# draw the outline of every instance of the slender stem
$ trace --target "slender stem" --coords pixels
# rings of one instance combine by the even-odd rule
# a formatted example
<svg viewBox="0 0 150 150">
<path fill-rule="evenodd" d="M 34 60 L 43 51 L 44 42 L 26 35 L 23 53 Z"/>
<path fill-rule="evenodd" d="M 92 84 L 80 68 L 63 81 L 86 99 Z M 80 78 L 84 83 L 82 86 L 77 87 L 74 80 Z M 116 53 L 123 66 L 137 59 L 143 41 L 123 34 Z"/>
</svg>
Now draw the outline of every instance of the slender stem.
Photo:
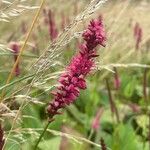
<svg viewBox="0 0 150 150">
<path fill-rule="evenodd" d="M 148 114 L 149 120 L 149 131 L 148 136 L 149 146 L 149 150 L 150 150 L 150 114 Z"/>
<path fill-rule="evenodd" d="M 143 82 L 143 94 L 145 102 L 147 103 L 147 69 L 146 67 L 144 71 Z"/>
<path fill-rule="evenodd" d="M 119 123 L 120 122 L 118 110 L 116 106 L 114 101 L 113 100 L 112 94 L 111 93 L 111 89 L 110 88 L 108 79 L 106 79 L 106 85 L 108 93 L 111 110 L 112 114 L 112 117 L 115 112 L 117 123 Z"/>
<path fill-rule="evenodd" d="M 114 67 L 114 70 L 115 74 L 114 72 L 115 84 L 115 89 L 118 90 L 120 86 L 119 75 L 118 76 L 118 71 L 116 67 Z"/>
<path fill-rule="evenodd" d="M 1 121 L 0 124 L 0 150 L 2 150 L 4 143 L 4 132 L 1 126 Z"/>
<path fill-rule="evenodd" d="M 8 77 L 6 83 L 7 85 L 9 83 L 13 76 L 14 71 L 20 60 L 22 54 L 26 46 L 27 42 L 29 39 L 33 29 L 38 18 L 43 7 L 45 0 L 41 0 L 41 3 L 39 8 L 33 20 L 30 28 L 26 36 L 25 41 L 19 52 L 16 62 L 14 64 Z M 1 103 L 5 94 L 5 88 L 2 92 L 1 98 L 0 101 Z"/>
<path fill-rule="evenodd" d="M 92 128 L 88 137 L 88 140 L 92 140 L 91 139 L 94 133 L 94 130 Z"/>
<path fill-rule="evenodd" d="M 49 125 L 52 121 L 48 121 L 48 122 L 44 128 L 44 129 L 39 138 L 34 148 L 34 150 L 36 150 L 38 146 L 38 145 L 40 142 L 46 131 Z"/>
</svg>

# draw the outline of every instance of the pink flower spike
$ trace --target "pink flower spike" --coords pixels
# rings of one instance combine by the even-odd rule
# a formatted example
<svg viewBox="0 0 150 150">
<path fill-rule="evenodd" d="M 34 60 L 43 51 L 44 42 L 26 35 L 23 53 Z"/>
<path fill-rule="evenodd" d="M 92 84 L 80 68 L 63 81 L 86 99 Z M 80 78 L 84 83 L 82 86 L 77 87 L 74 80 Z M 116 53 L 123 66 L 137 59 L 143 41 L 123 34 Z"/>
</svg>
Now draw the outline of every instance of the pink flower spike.
<svg viewBox="0 0 150 150">
<path fill-rule="evenodd" d="M 138 50 L 140 46 L 141 41 L 142 41 L 143 32 L 141 27 L 140 27 L 139 23 L 136 23 L 134 29 L 134 36 L 136 44 L 135 45 L 136 50 Z"/>
<path fill-rule="evenodd" d="M 49 27 L 48 25 L 49 29 L 49 32 L 50 38 L 52 42 L 57 38 L 58 34 L 58 30 L 56 26 L 54 15 L 55 14 L 51 12 L 53 11 L 49 10 L 48 13 L 49 23 Z"/>
<path fill-rule="evenodd" d="M 18 43 L 17 42 L 13 42 L 11 43 L 10 44 L 10 49 L 12 49 L 14 56 L 14 62 L 16 62 L 19 51 L 20 47 Z M 15 69 L 15 74 L 16 76 L 20 75 L 20 70 L 19 65 L 18 63 Z"/>
<path fill-rule="evenodd" d="M 86 84 L 85 77 L 89 74 L 91 70 L 94 65 L 94 58 L 98 56 L 96 53 L 96 49 L 95 49 L 97 45 L 104 45 L 106 39 L 104 30 L 102 22 L 102 20 L 92 20 L 89 25 L 87 30 L 82 35 L 85 41 L 83 44 L 80 44 L 80 49 L 79 53 L 74 56 L 66 69 L 66 72 L 61 75 L 59 79 L 60 86 L 58 87 L 53 95 L 54 95 L 53 101 L 49 103 L 47 110 L 49 117 L 49 118 L 53 118 L 56 114 L 58 114 L 59 109 L 63 108 L 67 105 L 69 105 L 75 101 L 79 95 L 80 94 L 80 90 L 85 90 L 86 88 Z"/>
<path fill-rule="evenodd" d="M 96 114 L 96 115 L 92 123 L 92 127 L 96 132 L 99 128 L 100 124 L 100 119 L 104 111 L 103 107 L 102 109 L 101 107 Z"/>
</svg>

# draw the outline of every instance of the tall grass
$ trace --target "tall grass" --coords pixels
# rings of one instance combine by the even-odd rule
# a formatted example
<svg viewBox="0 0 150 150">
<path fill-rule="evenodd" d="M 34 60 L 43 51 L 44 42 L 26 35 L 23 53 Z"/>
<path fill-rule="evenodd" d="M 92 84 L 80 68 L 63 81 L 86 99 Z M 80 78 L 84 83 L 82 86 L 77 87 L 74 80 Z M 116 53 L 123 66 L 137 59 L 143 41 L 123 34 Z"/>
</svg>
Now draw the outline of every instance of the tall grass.
<svg viewBox="0 0 150 150">
<path fill-rule="evenodd" d="M 108 149 L 119 150 L 123 144 L 126 149 L 143 148 L 148 149 L 147 144 L 149 139 L 147 133 L 149 129 L 145 126 L 149 125 L 149 109 L 150 87 L 149 83 L 150 53 L 149 49 L 150 33 L 149 28 L 150 24 L 149 19 L 150 4 L 143 0 L 135 3 L 131 0 L 123 1 L 119 0 L 115 1 L 100 0 L 82 1 L 67 0 L 47 1 L 33 1 L 22 1 L 16 0 L 14 1 L 2 1 L 0 8 L 0 32 L 0 91 L 1 95 L 0 112 L 0 119 L 5 135 L 5 149 L 32 149 L 44 126 L 47 120 L 45 109 L 49 101 L 52 97 L 50 92 L 57 87 L 57 80 L 64 71 L 72 56 L 76 53 L 78 43 L 82 42 L 81 36 L 90 19 L 102 16 L 105 23 L 105 27 L 107 32 L 107 44 L 105 49 L 101 49 L 97 48 L 100 55 L 96 60 L 96 66 L 93 70 L 92 76 L 88 78 L 88 87 L 86 92 L 81 92 L 79 99 L 74 105 L 66 109 L 64 115 L 56 117 L 56 121 L 50 125 L 39 147 L 44 149 L 48 149 L 47 145 L 52 145 L 56 142 L 53 149 L 59 149 L 60 138 L 66 137 L 70 144 L 67 144 L 73 149 L 95 149 L 104 143 Z M 55 23 L 59 32 L 57 38 L 51 41 L 49 37 L 48 27 L 44 22 L 44 15 L 41 9 L 50 10 L 55 14 Z M 95 117 L 96 111 L 101 107 L 105 108 L 100 120 L 100 126 L 97 133 L 93 133 L 90 137 L 91 125 L 91 121 Z M 135 49 L 136 42 L 134 36 L 134 26 L 139 23 L 143 33 L 137 52 Z M 14 65 L 14 56 L 9 46 L 11 42 L 17 42 L 21 47 L 19 57 Z M 71 22 L 66 24 L 65 28 L 62 30 L 62 13 Z M 128 144 L 121 140 L 125 136 L 134 139 L 132 143 Z M 14 76 L 14 71 L 18 63 L 21 71 L 19 76 Z M 116 78 L 120 80 L 120 84 L 117 89 L 113 83 Z M 63 124 L 67 128 L 66 133 L 60 132 L 60 127 Z M 118 121 L 114 121 L 111 116 L 113 112 Z M 100 144 L 100 136 L 104 139 Z M 128 124 L 122 124 L 126 120 Z M 134 107 L 138 108 L 136 113 Z M 131 124 L 135 121 L 136 123 L 132 126 Z M 138 131 L 142 128 L 143 132 Z M 25 26 L 26 30 L 22 30 Z M 137 124 L 137 127 L 133 126 Z M 29 144 L 26 144 L 28 140 Z"/>
</svg>

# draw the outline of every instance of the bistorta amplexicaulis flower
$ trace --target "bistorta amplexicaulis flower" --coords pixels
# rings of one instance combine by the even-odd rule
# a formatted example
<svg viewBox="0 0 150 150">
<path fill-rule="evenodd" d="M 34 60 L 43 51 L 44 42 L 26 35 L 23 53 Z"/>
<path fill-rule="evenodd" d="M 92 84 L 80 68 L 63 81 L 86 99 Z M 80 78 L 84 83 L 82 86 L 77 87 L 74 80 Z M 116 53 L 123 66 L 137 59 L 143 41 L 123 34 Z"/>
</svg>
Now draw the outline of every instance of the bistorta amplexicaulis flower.
<svg viewBox="0 0 150 150">
<path fill-rule="evenodd" d="M 92 20 L 89 25 L 87 29 L 83 34 L 82 36 L 85 42 L 82 44 L 80 44 L 80 49 L 79 53 L 72 58 L 71 62 L 67 68 L 66 69 L 65 73 L 62 74 L 59 79 L 60 86 L 57 87 L 56 91 L 53 92 L 54 97 L 53 101 L 49 103 L 47 110 L 49 117 L 49 118 L 53 118 L 56 114 L 60 114 L 59 110 L 67 105 L 69 105 L 75 101 L 79 95 L 80 94 L 80 90 L 82 90 L 86 89 L 86 83 L 85 78 L 90 72 L 92 68 L 95 64 L 94 63 L 94 58 L 98 56 L 96 53 L 96 46 L 101 45 L 101 46 L 105 46 L 106 37 L 103 25 L 102 20 Z"/>
<path fill-rule="evenodd" d="M 137 51 L 139 49 L 141 41 L 142 41 L 143 32 L 141 27 L 139 23 L 136 23 L 134 29 L 134 36 L 136 43 L 135 47 Z"/>
</svg>

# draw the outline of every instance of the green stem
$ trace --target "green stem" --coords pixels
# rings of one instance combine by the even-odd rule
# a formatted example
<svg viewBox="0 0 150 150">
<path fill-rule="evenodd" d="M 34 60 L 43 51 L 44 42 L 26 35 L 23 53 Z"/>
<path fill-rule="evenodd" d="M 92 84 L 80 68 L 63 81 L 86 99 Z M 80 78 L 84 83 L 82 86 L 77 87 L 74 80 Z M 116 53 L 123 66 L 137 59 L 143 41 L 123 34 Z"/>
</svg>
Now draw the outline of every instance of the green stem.
<svg viewBox="0 0 150 150">
<path fill-rule="evenodd" d="M 27 76 L 25 76 L 23 77 L 13 81 L 8 84 L 4 85 L 5 86 L 0 87 L 0 91 L 6 88 L 6 87 L 10 87 L 10 86 L 22 81 L 26 79 L 30 79 L 30 78 L 34 77 L 35 73 Z"/>
<path fill-rule="evenodd" d="M 38 140 L 34 148 L 34 150 L 36 150 L 38 146 L 38 145 L 40 142 L 46 131 L 48 127 L 51 122 L 52 121 L 48 121 L 48 122 L 45 127 Z"/>
<path fill-rule="evenodd" d="M 144 99 L 147 105 L 147 71 L 148 71 L 146 67 L 144 71 L 143 82 L 143 93 Z"/>
<path fill-rule="evenodd" d="M 88 137 L 88 140 L 92 140 L 91 139 L 94 133 L 94 130 L 92 128 Z"/>
<path fill-rule="evenodd" d="M 108 93 L 109 100 L 112 114 L 112 118 L 114 113 L 116 116 L 117 123 L 119 123 L 120 122 L 118 110 L 112 96 L 111 89 L 109 85 L 109 82 L 107 78 L 106 81 L 106 85 Z"/>
</svg>

